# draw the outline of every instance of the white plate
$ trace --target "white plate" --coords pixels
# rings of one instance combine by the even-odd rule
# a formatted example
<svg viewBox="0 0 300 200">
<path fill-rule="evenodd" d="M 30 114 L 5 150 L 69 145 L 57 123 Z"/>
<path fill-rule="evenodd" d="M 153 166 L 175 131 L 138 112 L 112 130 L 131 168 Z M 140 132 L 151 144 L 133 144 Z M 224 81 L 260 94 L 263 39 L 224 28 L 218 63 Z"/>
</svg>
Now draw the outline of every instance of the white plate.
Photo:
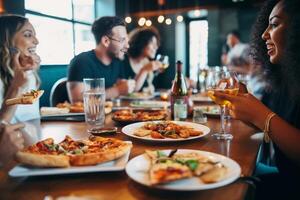
<svg viewBox="0 0 300 200">
<path fill-rule="evenodd" d="M 228 168 L 227 174 L 224 179 L 218 182 L 214 183 L 206 184 L 202 182 L 200 178 L 196 177 L 180 180 L 169 183 L 153 186 L 151 186 L 149 178 L 149 173 L 148 173 L 150 165 L 150 161 L 145 154 L 140 155 L 130 160 L 127 165 L 125 170 L 129 177 L 135 181 L 141 184 L 146 186 L 153 187 L 166 190 L 187 191 L 204 190 L 216 188 L 229 184 L 239 178 L 241 173 L 241 169 L 238 163 L 231 159 L 222 155 L 214 153 L 203 151 L 195 150 L 181 149 L 176 152 L 181 153 L 186 153 L 195 152 L 211 158 L 215 160 L 220 162 Z M 162 150 L 167 154 L 171 151 L 169 150 Z"/>
<path fill-rule="evenodd" d="M 64 168 L 45 168 L 31 167 L 23 165 L 19 165 L 15 166 L 12 170 L 9 171 L 9 175 L 13 177 L 32 176 L 50 175 L 69 174 L 85 173 L 98 172 L 120 171 L 124 170 L 129 158 L 130 153 L 130 149 L 125 155 L 115 160 L 96 165 L 92 166 L 83 166 Z"/>
<path fill-rule="evenodd" d="M 154 101 L 156 100 L 150 101 L 150 100 L 148 101 L 138 101 L 130 103 L 130 106 L 134 107 L 149 108 L 166 108 L 170 106 L 170 102 L 162 101 Z"/>
<path fill-rule="evenodd" d="M 171 121 L 179 125 L 182 125 L 194 128 L 195 129 L 203 132 L 203 134 L 198 136 L 186 138 L 173 139 L 171 138 L 159 139 L 155 139 L 150 136 L 150 135 L 143 137 L 141 137 L 134 135 L 134 133 L 137 129 L 142 127 L 143 126 L 147 123 L 153 123 L 151 122 L 140 122 L 131 124 L 126 126 L 122 128 L 122 132 L 127 135 L 131 137 L 143 140 L 154 141 L 168 142 L 181 141 L 190 140 L 199 138 L 203 137 L 209 133 L 210 132 L 210 128 L 207 128 L 209 127 L 203 125 L 190 122 L 176 121 Z M 165 121 L 153 121 L 154 123 L 163 122 Z"/>
</svg>

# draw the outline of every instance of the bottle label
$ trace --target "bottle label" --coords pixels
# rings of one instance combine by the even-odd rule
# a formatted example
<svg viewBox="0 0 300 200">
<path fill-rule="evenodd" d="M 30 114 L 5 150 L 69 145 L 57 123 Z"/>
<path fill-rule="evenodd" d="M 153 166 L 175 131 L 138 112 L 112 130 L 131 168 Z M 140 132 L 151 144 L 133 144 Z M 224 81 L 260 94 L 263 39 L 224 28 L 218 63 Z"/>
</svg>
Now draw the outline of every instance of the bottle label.
<svg viewBox="0 0 300 200">
<path fill-rule="evenodd" d="M 176 109 L 178 115 L 182 117 L 179 118 L 184 119 L 188 118 L 187 117 L 188 107 L 188 96 L 175 96 L 171 95 L 170 101 L 171 105 L 171 115 L 173 119 L 178 120 L 174 118 L 177 117 L 179 117 L 174 115 L 175 113 L 174 109 L 176 108 L 177 110 Z"/>
</svg>

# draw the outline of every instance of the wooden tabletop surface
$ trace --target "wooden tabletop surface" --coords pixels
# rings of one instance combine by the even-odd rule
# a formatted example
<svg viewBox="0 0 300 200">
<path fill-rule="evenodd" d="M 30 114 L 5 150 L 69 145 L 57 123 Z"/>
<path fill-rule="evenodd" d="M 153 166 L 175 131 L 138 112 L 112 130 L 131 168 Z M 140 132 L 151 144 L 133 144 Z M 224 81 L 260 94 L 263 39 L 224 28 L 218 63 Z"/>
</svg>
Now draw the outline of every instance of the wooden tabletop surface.
<svg viewBox="0 0 300 200">
<path fill-rule="evenodd" d="M 0 175 L 0 199 L 28 200 L 43 199 L 55 199 L 59 197 L 78 197 L 90 199 L 120 199 L 124 200 L 153 199 L 198 199 L 211 200 L 215 199 L 222 200 L 244 199 L 248 186 L 244 183 L 234 183 L 220 188 L 203 191 L 185 192 L 164 191 L 143 186 L 133 181 L 126 175 L 125 171 L 117 172 L 105 172 L 78 174 L 44 176 L 13 178 L 8 176 L 8 171 L 17 164 L 13 162 L 1 168 Z M 188 141 L 167 143 L 148 142 L 131 138 L 120 132 L 111 136 L 123 140 L 132 140 L 133 146 L 129 159 L 144 153 L 145 149 L 193 149 L 213 152 L 227 156 L 236 161 L 241 167 L 243 176 L 251 176 L 255 167 L 255 163 L 260 141 L 257 137 L 252 137 L 256 130 L 237 120 L 231 120 L 231 125 L 230 130 L 234 137 L 232 141 L 221 141 L 211 137 L 211 134 L 219 130 L 220 123 L 219 118 L 208 118 L 207 126 L 212 130 L 206 137 Z M 40 139 L 51 137 L 58 142 L 62 140 L 66 134 L 76 139 L 87 138 L 86 125 L 84 122 L 42 122 Z M 105 124 L 109 127 L 118 126 L 120 131 L 122 127 L 117 124 L 111 119 L 111 115 L 107 115 Z"/>
</svg>

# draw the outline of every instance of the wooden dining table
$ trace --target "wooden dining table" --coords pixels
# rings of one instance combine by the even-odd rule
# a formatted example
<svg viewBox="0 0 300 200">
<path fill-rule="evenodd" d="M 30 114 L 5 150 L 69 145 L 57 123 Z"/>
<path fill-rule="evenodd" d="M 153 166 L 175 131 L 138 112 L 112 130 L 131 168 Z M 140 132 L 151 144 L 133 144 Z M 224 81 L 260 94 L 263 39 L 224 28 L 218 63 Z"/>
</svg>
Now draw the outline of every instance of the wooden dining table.
<svg viewBox="0 0 300 200">
<path fill-rule="evenodd" d="M 42 200 L 59 199 L 59 197 L 76 197 L 79 199 L 96 199 L 107 200 L 111 199 L 132 200 L 147 199 L 151 200 L 162 199 L 171 199 L 224 200 L 240 200 L 244 199 L 249 187 L 245 182 L 239 181 L 214 189 L 194 191 L 169 191 L 145 186 L 137 183 L 128 177 L 125 171 L 84 173 L 57 175 L 16 177 L 10 177 L 8 173 L 17 163 L 13 161 L 2 167 L 0 173 L 0 199 L 6 200 L 10 199 L 17 200 Z M 251 176 L 255 170 L 256 159 L 261 139 L 254 134 L 258 131 L 253 127 L 247 125 L 240 121 L 232 119 L 230 125 L 229 129 L 233 136 L 232 141 L 224 141 L 216 139 L 210 135 L 220 129 L 220 118 L 208 118 L 206 125 L 211 129 L 209 134 L 204 137 L 192 140 L 176 142 L 156 142 L 146 141 L 129 137 L 121 132 L 122 125 L 117 123 L 112 120 L 112 114 L 106 115 L 105 124 L 106 127 L 118 127 L 118 133 L 104 137 L 117 138 L 121 140 L 132 141 L 133 145 L 129 158 L 129 160 L 144 153 L 146 149 L 152 150 L 165 149 L 192 149 L 212 152 L 226 156 L 237 162 L 241 168 L 241 176 Z M 85 122 L 48 121 L 41 123 L 40 139 L 53 138 L 57 142 L 62 141 L 66 134 L 75 139 L 83 139 L 89 136 Z M 190 117 L 187 121 L 191 121 Z"/>
</svg>

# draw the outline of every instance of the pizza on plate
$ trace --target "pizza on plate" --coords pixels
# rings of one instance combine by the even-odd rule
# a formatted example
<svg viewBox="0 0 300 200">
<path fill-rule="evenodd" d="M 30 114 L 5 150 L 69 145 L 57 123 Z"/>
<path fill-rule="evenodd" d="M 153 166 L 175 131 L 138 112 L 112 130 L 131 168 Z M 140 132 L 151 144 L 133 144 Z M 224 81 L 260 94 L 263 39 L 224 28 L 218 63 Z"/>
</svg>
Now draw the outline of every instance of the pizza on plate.
<svg viewBox="0 0 300 200">
<path fill-rule="evenodd" d="M 146 150 L 146 155 L 150 160 L 149 177 L 151 185 L 155 185 L 184 179 L 192 177 L 199 177 L 203 183 L 207 184 L 210 183 L 214 183 L 223 180 L 227 172 L 227 168 L 222 164 L 213 160 L 214 159 L 202 155 L 198 153 L 176 153 L 177 150 L 172 151 L 167 155 L 161 151 L 152 151 Z"/>
<path fill-rule="evenodd" d="M 83 102 L 76 102 L 72 104 L 68 103 L 70 102 L 65 101 L 64 103 L 59 103 L 55 106 L 58 108 L 70 109 L 69 110 L 69 112 L 72 113 L 83 113 L 84 111 L 84 106 Z M 111 101 L 106 101 L 105 104 L 105 114 L 107 114 L 111 112 L 112 111 L 112 107 L 113 105 Z"/>
<path fill-rule="evenodd" d="M 113 120 L 120 122 L 133 122 L 146 121 L 150 121 L 161 120 L 166 119 L 167 115 L 166 111 L 164 110 L 132 110 L 128 109 L 126 110 L 122 110 L 116 111 L 113 115 Z"/>
<path fill-rule="evenodd" d="M 68 103 L 70 102 L 65 101 L 64 103 L 59 103 L 55 106 L 58 108 L 65 108 L 69 109 L 69 112 L 74 113 L 83 113 L 84 111 L 84 107 L 83 102 L 76 102 L 72 104 Z"/>
<path fill-rule="evenodd" d="M 44 92 L 44 90 L 32 90 L 29 92 L 27 92 L 23 94 L 19 97 L 8 99 L 5 102 L 6 105 L 11 106 L 9 105 L 24 104 L 32 104 L 42 96 Z"/>
<path fill-rule="evenodd" d="M 89 139 L 83 140 L 74 140 L 70 137 L 66 136 L 64 140 L 56 144 L 52 138 L 49 138 L 41 141 L 18 152 L 17 151 L 16 157 L 17 161 L 23 164 L 34 166 L 43 167 L 58 167 L 81 166 L 94 165 L 105 162 L 109 161 L 114 160 L 122 156 L 126 153 L 131 149 L 132 145 L 131 143 L 112 138 L 107 138 L 91 136 Z"/>
<path fill-rule="evenodd" d="M 180 125 L 170 121 L 164 121 L 160 122 L 151 122 L 147 123 L 140 128 L 136 129 L 134 133 L 134 135 L 141 137 L 144 137 L 150 135 L 151 138 L 158 139 L 170 138 L 175 139 L 186 138 L 198 136 L 203 135 L 203 132 L 199 130 L 194 129 L 194 128 L 183 125 Z"/>
</svg>

